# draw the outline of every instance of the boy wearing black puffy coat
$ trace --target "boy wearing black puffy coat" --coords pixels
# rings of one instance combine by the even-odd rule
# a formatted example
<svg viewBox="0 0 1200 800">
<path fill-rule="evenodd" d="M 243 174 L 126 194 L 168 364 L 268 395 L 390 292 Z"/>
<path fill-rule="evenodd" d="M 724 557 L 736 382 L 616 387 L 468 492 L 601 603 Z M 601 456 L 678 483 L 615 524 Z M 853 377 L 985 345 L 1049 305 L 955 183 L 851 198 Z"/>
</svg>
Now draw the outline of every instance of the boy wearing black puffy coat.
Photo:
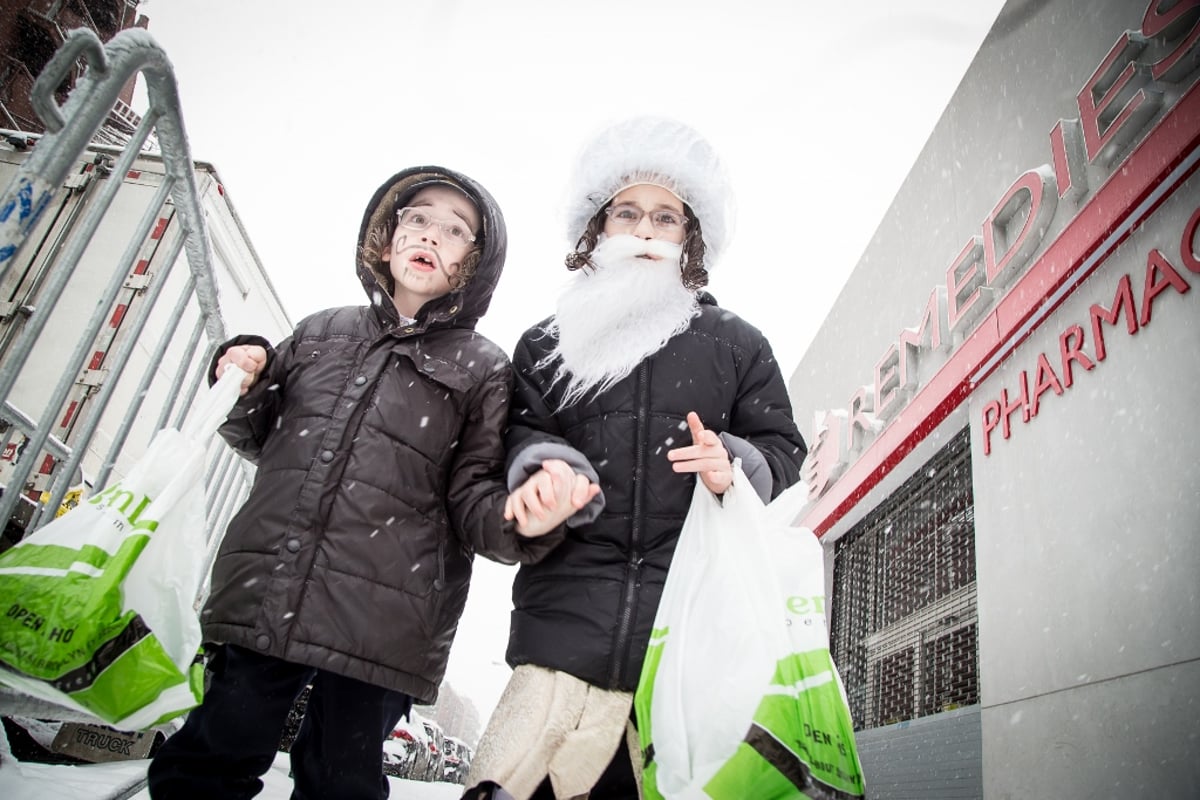
<svg viewBox="0 0 1200 800">
<path fill-rule="evenodd" d="M 507 513 L 503 440 L 513 380 L 505 352 L 474 331 L 500 276 L 507 244 L 503 216 L 490 194 L 470 178 L 439 166 L 404 169 L 378 188 L 365 211 L 356 251 L 357 273 L 370 303 L 321 311 L 301 321 L 290 338 L 275 347 L 259 336 L 239 336 L 218 349 L 211 378 L 233 363 L 248 371 L 242 395 L 220 433 L 257 468 L 253 489 L 230 524 L 213 567 L 212 591 L 201 617 L 206 642 L 216 645 L 207 697 L 157 753 L 148 773 L 152 798 L 249 798 L 260 790 L 293 699 L 311 682 L 306 715 L 291 749 L 296 798 L 384 798 L 389 788 L 382 771 L 382 743 L 414 703 L 434 703 L 465 601 L 475 552 L 508 563 L 530 563 L 544 557 L 563 537 L 549 528 L 569 512 L 568 502 L 542 520 Z M 565 498 L 538 468 L 524 497 Z M 560 490 L 578 487 L 581 505 L 587 490 L 563 465 L 549 464 Z"/>
</svg>

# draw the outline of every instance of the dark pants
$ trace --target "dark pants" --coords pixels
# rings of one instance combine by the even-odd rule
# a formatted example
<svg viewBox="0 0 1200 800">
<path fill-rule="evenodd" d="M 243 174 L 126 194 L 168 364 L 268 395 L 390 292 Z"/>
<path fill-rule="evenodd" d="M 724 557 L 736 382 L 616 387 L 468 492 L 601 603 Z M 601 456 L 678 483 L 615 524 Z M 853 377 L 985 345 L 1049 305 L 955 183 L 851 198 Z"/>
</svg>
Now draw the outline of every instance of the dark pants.
<svg viewBox="0 0 1200 800">
<path fill-rule="evenodd" d="M 304 719 L 290 751 L 294 782 L 293 800 L 384 800 L 390 790 L 382 769 L 382 743 L 412 706 L 411 696 L 338 675 L 260 655 L 240 647 L 222 647 L 210 665 L 212 679 L 203 704 L 189 713 L 184 726 L 161 746 L 149 768 L 149 790 L 153 800 L 237 800 L 254 797 L 264 786 L 260 778 L 272 765 L 288 713 L 296 696 L 311 682 L 312 686 Z"/>
</svg>

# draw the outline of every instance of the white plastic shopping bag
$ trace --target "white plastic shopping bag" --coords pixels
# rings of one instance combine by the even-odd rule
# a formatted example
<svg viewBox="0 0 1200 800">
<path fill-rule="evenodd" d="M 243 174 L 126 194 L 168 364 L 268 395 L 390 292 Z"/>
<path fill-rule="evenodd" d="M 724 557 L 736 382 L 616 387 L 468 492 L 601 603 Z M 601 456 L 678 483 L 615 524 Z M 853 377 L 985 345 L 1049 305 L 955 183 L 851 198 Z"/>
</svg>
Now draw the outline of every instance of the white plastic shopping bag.
<svg viewBox="0 0 1200 800">
<path fill-rule="evenodd" d="M 775 800 L 785 798 L 862 798 L 863 784 L 845 693 L 829 654 L 825 613 L 823 549 L 812 531 L 790 526 L 806 502 L 807 487 L 798 483 L 764 506 L 736 461 L 732 485 L 719 500 L 699 480 L 667 578 L 635 700 L 644 764 L 643 786 L 645 798 L 697 798 Z"/>
<path fill-rule="evenodd" d="M 160 430 L 127 476 L 36 531 L 0 557 L 0 647 L 0 682 L 22 693 L 89 714 L 118 729 L 137 730 L 158 724 L 197 706 L 202 699 L 203 667 L 194 663 L 201 644 L 201 629 L 193 604 L 205 575 L 207 545 L 203 464 L 207 444 L 236 401 L 244 373 L 228 368 L 192 411 L 183 430 Z"/>
</svg>

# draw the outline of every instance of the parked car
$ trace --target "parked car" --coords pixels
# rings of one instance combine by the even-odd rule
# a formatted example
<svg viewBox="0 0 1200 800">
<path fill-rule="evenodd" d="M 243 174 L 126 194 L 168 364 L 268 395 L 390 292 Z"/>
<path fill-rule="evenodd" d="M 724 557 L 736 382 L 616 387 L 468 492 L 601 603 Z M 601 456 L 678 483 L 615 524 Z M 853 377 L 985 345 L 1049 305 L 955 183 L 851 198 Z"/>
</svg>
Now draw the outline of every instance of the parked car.
<svg viewBox="0 0 1200 800">
<path fill-rule="evenodd" d="M 401 718 L 391 735 L 384 743 L 384 772 L 389 775 L 416 780 L 424 780 L 424 776 L 428 769 L 429 757 L 429 747 L 428 736 L 422 722 L 414 711 L 411 721 Z"/>
<path fill-rule="evenodd" d="M 386 775 L 429 782 L 464 782 L 470 761 L 470 748 L 459 740 L 446 736 L 437 722 L 423 717 L 414 709 L 407 720 L 402 718 L 383 745 L 383 768 Z M 467 754 L 464 766 L 463 752 Z"/>
<path fill-rule="evenodd" d="M 444 736 L 440 727 L 436 722 L 422 719 L 422 723 L 427 737 L 428 758 L 426 764 L 426 769 L 421 779 L 430 782 L 442 781 L 444 769 Z"/>
<path fill-rule="evenodd" d="M 413 768 L 417 758 L 419 746 L 406 731 L 383 742 L 383 770 L 386 775 L 401 778 L 410 778 L 413 773 Z"/>
<path fill-rule="evenodd" d="M 465 784 L 470 767 L 472 752 L 469 746 L 464 742 L 456 737 L 446 736 L 444 742 L 443 780 L 450 783 Z"/>
</svg>

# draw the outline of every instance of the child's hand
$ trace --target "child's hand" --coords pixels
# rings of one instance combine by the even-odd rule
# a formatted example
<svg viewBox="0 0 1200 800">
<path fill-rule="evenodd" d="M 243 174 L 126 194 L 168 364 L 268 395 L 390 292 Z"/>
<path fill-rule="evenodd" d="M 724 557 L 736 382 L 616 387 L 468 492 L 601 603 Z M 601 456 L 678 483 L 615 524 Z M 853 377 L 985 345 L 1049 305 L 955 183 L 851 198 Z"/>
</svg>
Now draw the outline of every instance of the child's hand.
<svg viewBox="0 0 1200 800">
<path fill-rule="evenodd" d="M 247 373 L 242 383 L 240 395 L 244 395 L 257 380 L 259 375 L 266 365 L 267 353 L 263 347 L 256 345 L 236 345 L 227 349 L 219 359 L 215 368 L 215 373 L 218 378 L 222 375 L 228 365 L 232 364 L 238 366 Z"/>
<path fill-rule="evenodd" d="M 582 508 L 600 492 L 599 484 L 591 483 L 586 475 L 576 474 L 566 462 L 558 459 L 549 459 L 542 462 L 543 469 L 531 476 L 506 499 L 504 519 L 517 521 L 517 532 L 521 535 L 531 538 L 545 535 L 559 526 L 577 510 Z"/>
<path fill-rule="evenodd" d="M 688 472 L 699 473 L 701 480 L 710 491 L 717 495 L 722 495 L 731 485 L 733 476 L 731 463 L 729 455 L 717 434 L 705 428 L 696 412 L 688 412 L 687 423 L 693 439 L 693 445 L 669 450 L 667 454 L 675 472 L 684 473 Z"/>
</svg>

